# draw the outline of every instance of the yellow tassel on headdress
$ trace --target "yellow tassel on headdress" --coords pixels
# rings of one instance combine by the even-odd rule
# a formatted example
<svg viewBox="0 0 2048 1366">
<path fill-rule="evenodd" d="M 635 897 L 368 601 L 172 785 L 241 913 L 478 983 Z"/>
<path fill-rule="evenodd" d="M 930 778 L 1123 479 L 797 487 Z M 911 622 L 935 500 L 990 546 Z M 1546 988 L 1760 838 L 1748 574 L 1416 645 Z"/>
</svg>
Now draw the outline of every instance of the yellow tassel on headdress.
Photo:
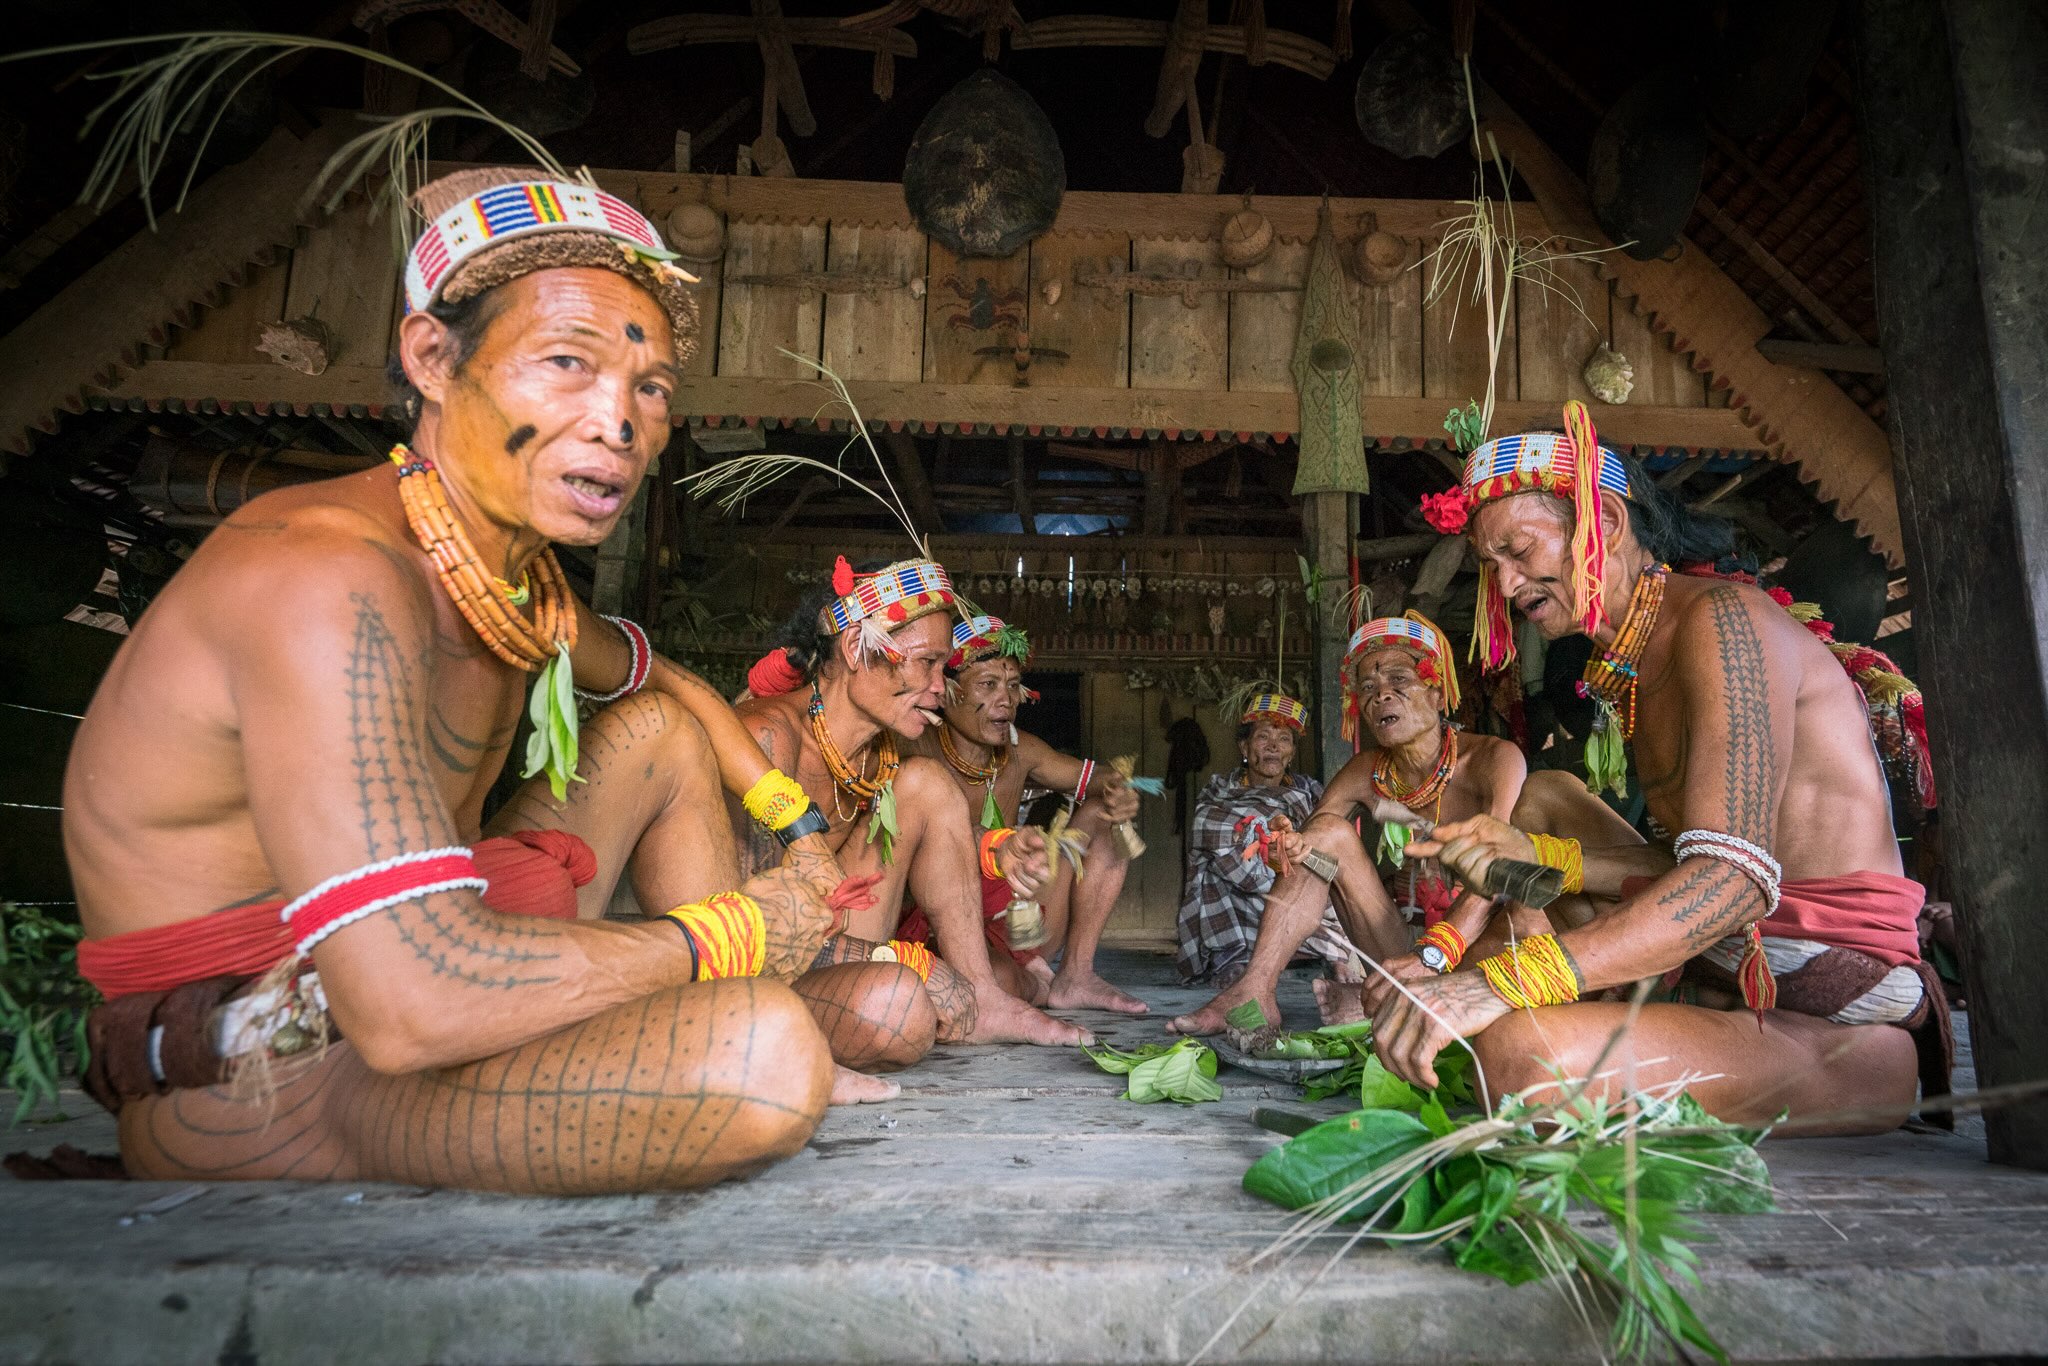
<svg viewBox="0 0 2048 1366">
<path fill-rule="evenodd" d="M 1808 623 L 1820 619 L 1823 615 L 1823 609 L 1819 604 L 1810 602 L 1792 602 L 1785 610 L 1796 620 L 1802 623 Z"/>
<path fill-rule="evenodd" d="M 1591 635 L 1602 623 L 1602 587 L 1607 553 L 1600 526 L 1598 484 L 1600 457 L 1597 435 L 1585 404 L 1574 399 L 1563 407 L 1564 428 L 1573 445 L 1574 463 L 1571 500 L 1575 521 L 1571 544 L 1573 576 L 1573 609 L 1584 630 Z"/>
</svg>

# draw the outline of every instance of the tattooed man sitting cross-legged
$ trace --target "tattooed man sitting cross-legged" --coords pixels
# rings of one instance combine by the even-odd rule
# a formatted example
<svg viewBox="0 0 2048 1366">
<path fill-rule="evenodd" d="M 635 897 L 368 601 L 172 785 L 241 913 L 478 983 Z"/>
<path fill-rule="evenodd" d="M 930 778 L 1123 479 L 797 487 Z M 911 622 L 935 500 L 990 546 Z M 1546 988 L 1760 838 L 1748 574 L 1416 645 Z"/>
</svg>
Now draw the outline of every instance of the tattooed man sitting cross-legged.
<svg viewBox="0 0 2048 1366">
<path fill-rule="evenodd" d="M 1460 971 L 1377 989 L 1374 1044 L 1390 1070 L 1433 1085 L 1432 1058 L 1454 1036 L 1470 1037 L 1494 1095 L 1550 1082 L 1554 1067 L 1604 1093 L 1693 1075 L 1692 1092 L 1708 1110 L 1733 1123 L 1769 1122 L 1782 1112 L 1808 1131 L 1880 1131 L 1900 1123 L 1915 1102 L 1916 1041 L 1908 1032 L 1939 1010 L 1916 989 L 1918 885 L 1902 877 L 1885 786 L 1862 697 L 1827 647 L 1756 587 L 1667 571 L 1666 563 L 1700 558 L 1692 516 L 1596 440 L 1583 405 L 1566 405 L 1566 433 L 1499 437 L 1469 456 L 1462 489 L 1429 509 L 1440 530 L 1468 527 L 1482 565 L 1477 648 L 1487 666 L 1500 668 L 1510 656 L 1509 601 L 1550 640 L 1583 631 L 1601 646 L 1585 677 L 1618 741 L 1632 741 L 1651 817 L 1675 837 L 1676 866 L 1577 929 L 1529 937 Z M 1722 984 L 1740 989 L 1729 1010 L 1693 1004 L 1581 1002 L 1583 995 L 1666 973 L 1696 959 L 1722 965 Z M 1801 962 L 1828 957 L 1835 975 L 1862 976 L 1844 1003 L 1817 1005 L 1827 973 L 1789 972 L 1795 947 Z M 1504 851 L 1527 857 L 1514 832 Z"/>
<path fill-rule="evenodd" d="M 769 761 L 790 772 L 829 821 L 828 838 L 847 870 L 878 877 L 872 906 L 851 913 L 847 934 L 835 937 L 820 955 L 818 979 L 799 981 L 798 990 L 844 1018 L 827 1029 L 843 1062 L 872 1038 L 890 1036 L 890 1054 L 852 1065 L 904 1065 L 904 1029 L 879 1029 L 881 1001 L 849 1008 L 833 976 L 855 965 L 894 959 L 922 975 L 934 1015 L 924 1025 L 919 1055 L 932 1040 L 1063 1045 L 1093 1041 L 1088 1032 L 1046 1015 L 1004 989 L 994 973 L 982 925 L 982 874 L 1005 880 L 1019 896 L 1031 897 L 1047 877 L 1044 832 L 1024 829 L 998 847 L 978 846 L 965 798 L 942 763 L 901 749 L 941 723 L 946 664 L 953 648 L 954 590 L 943 566 L 918 558 L 857 571 L 840 556 L 830 586 L 806 595 L 781 633 L 784 643 L 754 664 L 738 711 Z M 919 936 L 894 937 L 913 901 L 939 947 L 935 957 Z M 773 848 L 756 837 L 748 853 L 755 861 L 771 856 Z"/>
<path fill-rule="evenodd" d="M 92 1018 L 92 1091 L 118 1112 L 123 1160 L 137 1178 L 380 1180 L 552 1194 L 692 1187 L 747 1173 L 801 1148 L 821 1118 L 833 1077 L 825 1041 L 798 996 L 760 974 L 795 975 L 831 930 L 840 875 L 806 811 L 776 812 L 790 857 L 736 891 L 701 886 L 696 869 L 734 853 L 720 779 L 746 791 L 774 776 L 721 698 L 650 651 L 638 627 L 593 616 L 570 592 L 548 543 L 595 546 L 616 523 L 667 436 L 677 365 L 694 346 L 695 307 L 650 225 L 628 206 L 587 187 L 480 170 L 435 182 L 420 193 L 429 227 L 409 259 L 399 359 L 419 406 L 412 442 L 377 470 L 264 495 L 230 516 L 167 586 L 117 655 L 80 728 L 67 770 L 64 834 L 86 931 L 79 967 L 110 999 Z M 480 841 L 483 801 L 506 756 L 536 673 L 529 785 Z M 676 908 L 654 924 L 614 924 L 597 918 L 626 875 L 642 903 Z M 578 733 L 572 686 L 610 704 Z"/>
<path fill-rule="evenodd" d="M 978 841 L 999 847 L 1019 825 L 1024 789 L 1033 786 L 1072 796 L 1074 845 L 1085 844 L 1073 857 L 1054 857 L 1046 883 L 1032 898 L 1041 911 L 1031 947 L 1015 947 L 1008 909 L 1015 895 L 1007 879 L 982 875 L 981 886 L 984 924 L 997 974 L 1012 993 L 1052 1008 L 1097 1008 L 1142 1015 L 1148 1006 L 1099 977 L 1093 965 L 1100 940 L 1131 863 L 1112 831 L 1138 814 L 1138 792 L 1113 768 L 1063 754 L 1015 725 L 1021 702 L 1034 697 L 1021 677 L 1031 651 L 1026 633 L 986 614 L 956 624 L 947 669 L 943 726 L 933 727 L 919 743 L 920 752 L 943 761 L 968 801 Z M 1049 956 L 1062 956 L 1057 974 L 1047 962 Z"/>
</svg>

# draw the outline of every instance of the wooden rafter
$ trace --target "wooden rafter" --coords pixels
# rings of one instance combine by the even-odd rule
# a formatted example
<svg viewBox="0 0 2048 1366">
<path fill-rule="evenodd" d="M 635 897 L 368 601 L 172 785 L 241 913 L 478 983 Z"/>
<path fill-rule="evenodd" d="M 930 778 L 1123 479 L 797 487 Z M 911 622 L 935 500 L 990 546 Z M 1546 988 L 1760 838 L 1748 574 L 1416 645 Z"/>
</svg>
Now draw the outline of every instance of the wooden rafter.
<svg viewBox="0 0 2048 1366">
<path fill-rule="evenodd" d="M 442 10 L 454 10 L 522 54 L 522 70 L 535 80 L 545 76 L 545 69 L 531 69 L 536 54 L 544 54 L 545 65 L 566 76 L 577 76 L 582 68 L 565 52 L 551 42 L 554 4 L 546 4 L 539 26 L 518 19 L 495 0 L 369 0 L 356 12 L 355 23 L 366 30 L 383 26 L 403 17 Z"/>
<path fill-rule="evenodd" d="M 1098 16 L 1059 16 L 1034 21 L 1010 38 L 1013 49 L 1076 47 L 1164 47 L 1170 44 L 1173 22 Z M 1322 80 L 1328 79 L 1338 62 L 1335 50 L 1295 33 L 1261 27 L 1259 34 L 1267 60 Z M 1203 51 L 1248 56 L 1247 25 L 1205 24 L 1202 37 Z"/>
</svg>

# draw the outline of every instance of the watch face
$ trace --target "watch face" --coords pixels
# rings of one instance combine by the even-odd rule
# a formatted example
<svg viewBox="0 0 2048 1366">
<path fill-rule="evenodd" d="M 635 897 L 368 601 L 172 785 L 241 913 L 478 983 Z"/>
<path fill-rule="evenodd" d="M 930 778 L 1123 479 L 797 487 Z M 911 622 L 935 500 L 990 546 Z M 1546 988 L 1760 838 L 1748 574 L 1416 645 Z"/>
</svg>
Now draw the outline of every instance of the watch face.
<svg viewBox="0 0 2048 1366">
<path fill-rule="evenodd" d="M 1448 960 L 1444 950 L 1435 944 L 1423 945 L 1417 955 L 1424 966 L 1437 973 L 1441 973 L 1445 970 Z"/>
<path fill-rule="evenodd" d="M 871 950 L 870 961 L 881 962 L 892 962 L 899 961 L 897 953 L 892 946 L 886 944 L 876 946 Z"/>
</svg>

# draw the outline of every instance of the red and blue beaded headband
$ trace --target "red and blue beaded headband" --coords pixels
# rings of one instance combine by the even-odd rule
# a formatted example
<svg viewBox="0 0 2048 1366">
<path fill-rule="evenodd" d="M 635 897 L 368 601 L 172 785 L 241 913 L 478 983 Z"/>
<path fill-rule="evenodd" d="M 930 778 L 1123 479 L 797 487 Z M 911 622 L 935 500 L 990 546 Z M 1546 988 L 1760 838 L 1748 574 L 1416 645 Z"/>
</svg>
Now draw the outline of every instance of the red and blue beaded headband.
<svg viewBox="0 0 2048 1366">
<path fill-rule="evenodd" d="M 1345 654 L 1342 678 L 1345 704 L 1343 725 L 1348 739 L 1355 731 L 1357 704 L 1355 666 L 1361 655 L 1381 644 L 1404 646 L 1420 654 L 1425 662 L 1418 672 L 1423 681 L 1441 688 L 1447 712 L 1457 710 L 1461 697 L 1455 665 L 1449 654 L 1447 640 L 1439 628 L 1416 612 L 1400 617 L 1380 618 L 1366 622 L 1353 633 Z"/>
<path fill-rule="evenodd" d="M 953 608 L 957 597 L 946 569 L 932 560 L 899 561 L 869 575 L 857 575 L 842 556 L 835 565 L 833 585 L 837 598 L 823 609 L 824 622 L 834 634 L 856 627 L 873 618 L 880 618 L 890 630 L 935 611 Z"/>
<path fill-rule="evenodd" d="M 1009 626 L 1002 619 L 989 615 L 978 615 L 959 622 L 952 630 L 953 652 L 946 666 L 951 670 L 959 670 L 968 664 L 997 657 L 1015 659 L 1020 666 L 1028 664 L 1031 651 L 1028 635 L 1021 629 Z"/>
<path fill-rule="evenodd" d="M 404 278 L 407 313 L 430 306 L 459 266 L 485 249 L 518 238 L 563 231 L 597 234 L 611 239 L 661 271 L 668 271 L 693 284 L 698 278 L 677 266 L 651 221 L 623 201 L 595 187 L 559 181 L 538 180 L 494 186 L 458 201 L 427 224 L 408 254 Z"/>
</svg>

